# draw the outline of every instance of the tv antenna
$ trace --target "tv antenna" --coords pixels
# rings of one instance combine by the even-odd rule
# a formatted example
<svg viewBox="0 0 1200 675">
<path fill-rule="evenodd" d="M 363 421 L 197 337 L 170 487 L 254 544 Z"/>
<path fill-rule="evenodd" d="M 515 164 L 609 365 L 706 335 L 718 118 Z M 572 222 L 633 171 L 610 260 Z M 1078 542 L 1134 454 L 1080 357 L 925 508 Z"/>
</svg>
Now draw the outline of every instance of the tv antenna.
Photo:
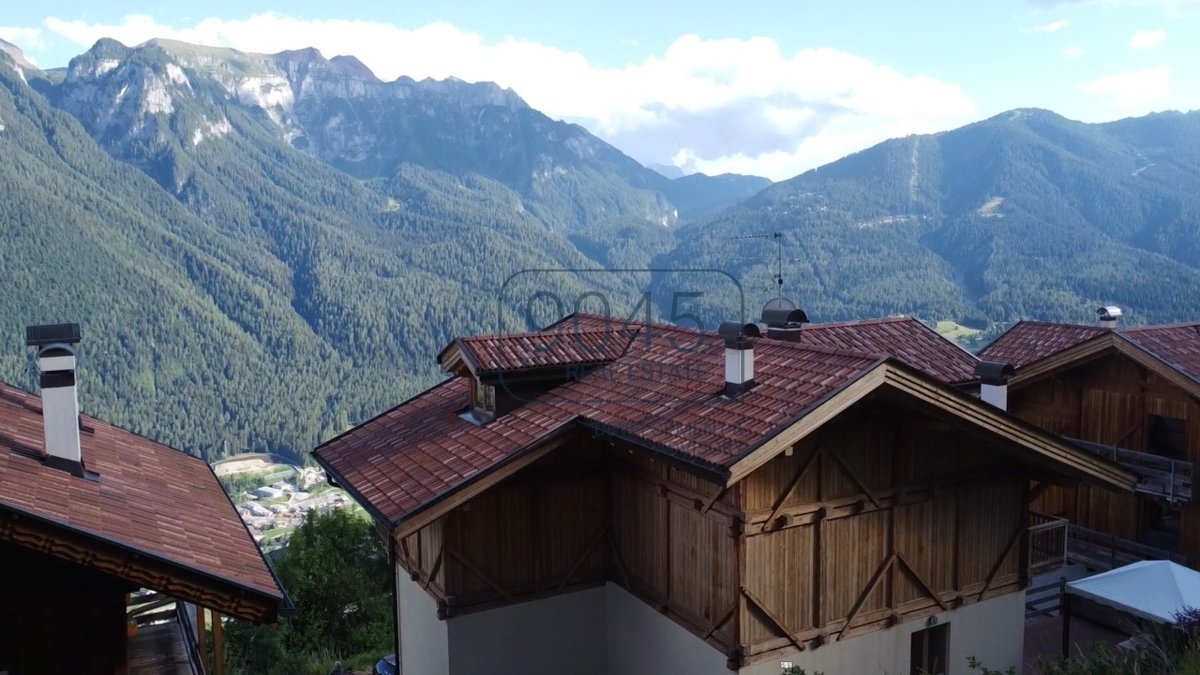
<svg viewBox="0 0 1200 675">
<path fill-rule="evenodd" d="M 782 306 L 784 300 L 783 293 L 783 282 L 782 267 L 783 263 L 782 252 L 782 233 L 777 232 L 770 234 L 744 235 L 731 238 L 736 240 L 753 239 L 773 239 L 776 244 L 777 253 L 776 258 L 777 268 L 775 274 L 772 275 L 772 280 L 776 286 L 778 303 Z"/>
</svg>

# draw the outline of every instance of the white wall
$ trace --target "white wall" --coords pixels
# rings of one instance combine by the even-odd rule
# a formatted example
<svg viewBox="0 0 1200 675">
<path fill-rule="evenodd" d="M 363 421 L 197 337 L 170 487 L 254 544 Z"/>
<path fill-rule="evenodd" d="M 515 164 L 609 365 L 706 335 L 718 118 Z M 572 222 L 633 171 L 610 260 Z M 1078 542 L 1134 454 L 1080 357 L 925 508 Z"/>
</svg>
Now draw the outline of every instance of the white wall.
<svg viewBox="0 0 1200 675">
<path fill-rule="evenodd" d="M 401 598 L 403 675 L 659 675 L 667 672 L 694 675 L 729 675 L 725 655 L 661 613 L 614 584 L 473 613 L 438 622 L 435 602 L 403 573 L 398 580 Z M 950 675 L 968 675 L 967 658 L 973 655 L 990 668 L 1002 670 L 1014 665 L 1021 672 L 1024 634 L 1024 593 L 1011 594 L 937 614 L 938 624 L 950 624 Z M 788 660 L 812 673 L 831 675 L 909 675 L 911 633 L 926 628 L 926 618 L 742 668 L 739 675 L 780 675 L 779 661 Z"/>
<path fill-rule="evenodd" d="M 608 633 L 607 646 L 609 673 L 616 675 L 658 675 L 676 673 L 691 675 L 732 675 L 726 664 L 726 656 L 672 620 L 615 584 L 607 585 L 607 615 Z"/>
<path fill-rule="evenodd" d="M 1014 665 L 1017 673 L 1021 673 L 1023 658 L 1024 621 L 1024 594 L 1018 592 L 937 614 L 938 625 L 949 624 L 949 675 L 978 674 L 967 667 L 967 657 L 974 656 L 988 668 L 1002 670 Z M 802 652 L 746 667 L 739 671 L 739 675 L 780 675 L 780 661 L 791 661 L 811 674 L 822 671 L 826 675 L 916 675 L 909 672 L 912 633 L 926 628 L 927 619 L 920 619 Z"/>
<path fill-rule="evenodd" d="M 438 619 L 436 601 L 415 582 L 411 580 L 407 572 L 395 566 L 398 610 L 398 627 L 400 631 L 401 651 L 401 675 L 450 675 L 447 623 Z"/>
<path fill-rule="evenodd" d="M 448 619 L 450 670 L 454 675 L 602 675 L 610 672 L 606 660 L 606 587 L 598 587 L 464 615 Z M 426 675 L 422 671 L 404 675 Z"/>
</svg>

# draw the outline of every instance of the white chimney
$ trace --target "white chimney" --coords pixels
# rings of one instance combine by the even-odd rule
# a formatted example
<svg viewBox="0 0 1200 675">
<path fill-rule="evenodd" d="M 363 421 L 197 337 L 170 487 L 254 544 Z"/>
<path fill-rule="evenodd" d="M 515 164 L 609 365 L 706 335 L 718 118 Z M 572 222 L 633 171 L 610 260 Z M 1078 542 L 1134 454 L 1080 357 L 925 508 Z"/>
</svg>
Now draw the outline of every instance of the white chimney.
<svg viewBox="0 0 1200 675">
<path fill-rule="evenodd" d="M 80 340 L 79 324 L 59 324 L 27 327 L 27 345 L 38 347 L 37 362 L 42 401 L 46 463 L 79 475 L 84 475 L 80 442 L 79 419 L 76 380 L 76 345 Z"/>
<path fill-rule="evenodd" d="M 1097 309 L 1097 313 L 1099 320 L 1099 324 L 1102 328 L 1111 329 L 1115 328 L 1118 324 L 1119 319 L 1122 315 L 1122 310 L 1116 306 L 1103 306 Z"/>
<path fill-rule="evenodd" d="M 724 394 L 730 398 L 734 398 L 754 387 L 754 353 L 752 339 L 762 336 L 758 326 L 752 323 L 744 324 L 738 322 L 726 321 L 719 326 L 718 333 L 724 340 L 726 348 L 725 353 L 725 383 Z"/>
<path fill-rule="evenodd" d="M 1007 410 L 1007 397 L 1008 381 L 1015 373 L 1014 367 L 1008 363 L 989 362 L 981 361 L 976 365 L 975 374 L 980 379 L 980 397 L 982 401 L 1002 410 Z"/>
</svg>

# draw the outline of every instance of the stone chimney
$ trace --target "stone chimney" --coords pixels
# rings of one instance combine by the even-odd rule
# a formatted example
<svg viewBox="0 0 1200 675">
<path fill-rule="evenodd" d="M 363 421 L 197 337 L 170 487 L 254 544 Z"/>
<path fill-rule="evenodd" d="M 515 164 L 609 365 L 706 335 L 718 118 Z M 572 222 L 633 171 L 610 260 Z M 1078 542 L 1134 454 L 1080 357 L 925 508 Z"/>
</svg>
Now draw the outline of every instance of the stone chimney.
<svg viewBox="0 0 1200 675">
<path fill-rule="evenodd" d="M 1122 310 L 1118 307 L 1114 305 L 1104 306 L 1097 309 L 1097 313 L 1100 327 L 1108 329 L 1113 329 L 1117 327 L 1119 319 L 1122 315 Z"/>
<path fill-rule="evenodd" d="M 802 326 L 809 321 L 806 313 L 801 309 L 763 309 L 761 320 L 767 327 L 767 338 L 799 342 L 802 334 Z"/>
<path fill-rule="evenodd" d="M 37 363 L 42 400 L 45 459 L 46 464 L 81 476 L 85 475 L 82 461 L 76 379 L 76 345 L 81 341 L 79 324 L 65 324 L 30 326 L 26 328 L 26 345 L 38 348 Z"/>
<path fill-rule="evenodd" d="M 758 326 L 752 323 L 744 324 L 728 320 L 719 326 L 718 333 L 725 343 L 725 382 L 724 395 L 733 399 L 754 387 L 754 352 L 752 339 L 761 337 L 761 332 Z"/>
<path fill-rule="evenodd" d="M 990 404 L 1002 410 L 1007 410 L 1007 390 L 1008 380 L 1015 375 L 1015 368 L 1010 364 L 1005 363 L 980 361 L 976 366 L 975 375 L 980 379 L 980 397 L 983 402 Z"/>
</svg>

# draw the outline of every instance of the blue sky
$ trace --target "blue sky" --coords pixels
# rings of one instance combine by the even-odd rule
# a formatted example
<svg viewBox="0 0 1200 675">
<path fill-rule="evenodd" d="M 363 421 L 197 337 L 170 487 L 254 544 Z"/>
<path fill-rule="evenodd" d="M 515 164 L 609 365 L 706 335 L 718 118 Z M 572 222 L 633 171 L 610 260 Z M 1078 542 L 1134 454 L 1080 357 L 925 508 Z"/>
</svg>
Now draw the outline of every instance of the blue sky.
<svg viewBox="0 0 1200 675">
<path fill-rule="evenodd" d="M 1018 2 L 821 2 L 749 0 L 743 4 L 614 0 L 603 3 L 523 2 L 311 2 L 213 1 L 166 10 L 161 2 L 119 1 L 106 3 L 59 1 L 47 7 L 27 2 L 0 13 L 0 37 L 18 44 L 42 67 L 60 66 L 104 35 L 132 44 L 157 36 L 263 52 L 314 45 L 327 55 L 354 53 L 385 80 L 401 75 L 490 80 L 512 88 L 548 115 L 580 123 L 642 162 L 672 164 L 710 173 L 733 171 L 785 178 L 890 137 L 946 129 L 1017 107 L 1045 107 L 1075 119 L 1101 121 L 1162 110 L 1200 107 L 1200 0 L 1041 0 Z"/>
</svg>

